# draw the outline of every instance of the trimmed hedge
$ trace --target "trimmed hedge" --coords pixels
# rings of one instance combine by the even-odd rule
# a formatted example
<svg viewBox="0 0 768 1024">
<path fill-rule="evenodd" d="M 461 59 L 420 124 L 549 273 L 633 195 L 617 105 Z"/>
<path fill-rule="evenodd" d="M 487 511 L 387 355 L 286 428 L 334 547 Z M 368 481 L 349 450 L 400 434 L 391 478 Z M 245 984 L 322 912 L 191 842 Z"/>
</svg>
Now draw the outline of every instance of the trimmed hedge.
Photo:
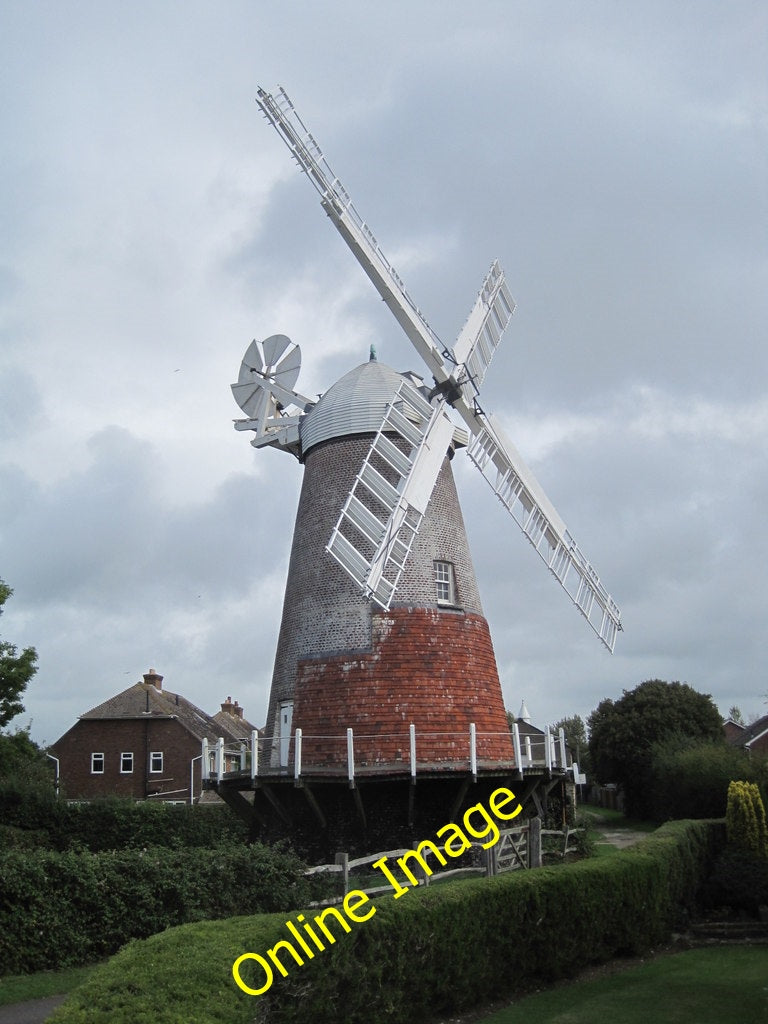
<svg viewBox="0 0 768 1024">
<path fill-rule="evenodd" d="M 568 976 L 586 965 L 623 954 L 638 954 L 663 941 L 690 912 L 716 851 L 724 842 L 723 824 L 699 821 L 670 823 L 635 846 L 608 858 L 460 883 L 446 883 L 412 891 L 395 902 L 387 893 L 372 899 L 377 913 L 300 967 L 291 961 L 285 979 L 276 972 L 273 986 L 261 997 L 246 996 L 234 983 L 231 971 L 234 960 L 247 950 L 262 955 L 279 940 L 287 938 L 286 919 L 296 921 L 296 914 L 261 916 L 183 927 L 129 946 L 92 976 L 51 1019 L 56 1024 L 135 1024 L 138 1020 L 162 1024 L 243 1024 L 247 1022 L 335 1024 L 406 1024 L 481 1005 L 546 981 Z"/>
<path fill-rule="evenodd" d="M 743 750 L 723 742 L 697 743 L 676 738 L 653 747 L 650 774 L 647 786 L 646 799 L 652 819 L 659 822 L 681 818 L 720 818 L 726 814 L 728 788 L 732 779 L 743 779 L 757 783 L 768 794 L 768 763 L 751 757 Z"/>
<path fill-rule="evenodd" d="M 236 914 L 268 912 L 297 905 L 313 897 L 303 873 L 305 865 L 294 855 L 256 844 L 249 847 L 179 850 L 154 848 L 141 851 L 88 852 L 12 851 L 0 855 L 0 963 L 3 974 L 17 974 L 90 963 L 112 954 L 130 939 L 142 938 L 186 922 L 229 917 Z"/>
<path fill-rule="evenodd" d="M 705 907 L 720 910 L 727 908 L 730 912 L 741 915 L 746 914 L 758 919 L 761 907 L 768 907 L 768 859 L 749 855 L 727 847 L 725 852 L 717 858 L 703 894 Z"/>
<path fill-rule="evenodd" d="M 134 801 L 117 798 L 105 798 L 86 803 L 70 803 L 55 799 L 52 790 L 15 781 L 0 784 L 0 847 L 42 848 L 55 850 L 86 849 L 95 852 L 115 849 L 152 847 L 196 847 L 243 843 L 249 838 L 246 825 L 226 806 L 188 806 Z"/>
</svg>

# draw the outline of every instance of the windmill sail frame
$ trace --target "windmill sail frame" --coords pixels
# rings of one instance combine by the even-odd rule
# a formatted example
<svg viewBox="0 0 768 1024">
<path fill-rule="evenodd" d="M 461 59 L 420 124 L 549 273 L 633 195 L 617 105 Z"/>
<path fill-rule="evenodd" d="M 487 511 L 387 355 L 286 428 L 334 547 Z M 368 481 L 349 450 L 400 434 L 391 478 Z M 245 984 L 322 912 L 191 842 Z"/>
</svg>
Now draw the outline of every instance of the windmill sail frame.
<svg viewBox="0 0 768 1024">
<path fill-rule="evenodd" d="M 342 510 L 326 549 L 362 588 L 366 596 L 386 610 L 390 607 L 413 542 L 418 531 L 454 430 L 442 401 L 433 406 L 404 379 L 393 399 L 386 407 L 384 417 Z"/>
<path fill-rule="evenodd" d="M 450 440 L 444 406 L 447 401 L 461 417 L 471 432 L 470 457 L 601 641 L 612 653 L 621 624 L 620 612 L 533 475 L 493 417 L 487 416 L 477 404 L 478 391 L 515 306 L 498 262 L 494 263 L 452 351 L 437 336 L 388 260 L 282 87 L 275 96 L 259 88 L 257 102 L 321 197 L 322 206 L 435 378 L 437 402 L 425 420 L 424 435 L 414 441 L 414 461 L 405 477 L 393 464 L 400 483 L 394 488 L 373 467 L 370 461 L 382 453 L 387 431 L 395 429 L 387 414 L 326 548 L 371 598 L 388 608 Z M 408 403 L 412 397 L 401 390 L 398 401 Z M 371 522 L 371 500 L 380 506 Z M 436 452 L 445 441 L 438 463 Z"/>
</svg>

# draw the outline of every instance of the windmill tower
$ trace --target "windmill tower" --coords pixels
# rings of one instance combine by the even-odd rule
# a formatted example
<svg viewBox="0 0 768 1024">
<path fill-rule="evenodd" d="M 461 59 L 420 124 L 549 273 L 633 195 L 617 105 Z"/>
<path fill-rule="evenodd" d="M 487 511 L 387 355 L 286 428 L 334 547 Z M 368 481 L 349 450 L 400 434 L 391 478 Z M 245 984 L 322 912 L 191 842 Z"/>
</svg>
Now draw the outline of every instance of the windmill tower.
<svg viewBox="0 0 768 1024">
<path fill-rule="evenodd" d="M 414 373 L 401 374 L 372 359 L 350 371 L 315 402 L 293 390 L 300 368 L 300 350 L 283 334 L 250 344 L 232 392 L 248 418 L 236 421 L 236 429 L 252 431 L 254 447 L 274 446 L 298 456 L 304 469 L 268 713 L 266 747 L 259 762 L 267 773 L 286 771 L 299 763 L 316 774 L 342 774 L 351 761 L 369 773 L 392 774 L 416 758 L 437 773 L 467 766 L 467 735 L 471 736 L 471 772 L 513 767 L 514 758 L 489 631 L 482 610 L 450 464 L 453 454 L 464 449 L 602 642 L 612 651 L 621 622 L 618 609 L 499 423 L 480 407 L 479 394 L 488 366 L 515 309 L 500 266 L 494 262 L 452 349 L 441 343 L 407 292 L 282 89 L 274 96 L 260 89 L 258 103 L 320 195 L 322 206 L 421 356 L 432 378 L 428 384 Z"/>
<path fill-rule="evenodd" d="M 415 726 L 421 762 L 446 767 L 455 762 L 466 765 L 470 724 L 478 731 L 483 762 L 510 763 L 512 748 L 488 626 L 483 613 L 450 463 L 454 447 L 464 443 L 461 430 L 445 444 L 429 508 L 412 543 L 395 599 L 386 610 L 366 597 L 357 583 L 325 549 L 353 487 L 358 517 L 376 516 L 377 499 L 357 478 L 376 438 L 379 448 L 367 465 L 370 483 L 375 471 L 378 488 L 393 487 L 397 478 L 392 463 L 402 464 L 409 458 L 403 438 L 392 429 L 377 435 L 386 413 L 407 378 L 372 358 L 336 382 L 306 415 L 300 427 L 304 476 L 297 514 L 267 721 L 271 765 L 289 765 L 291 736 L 296 728 L 302 729 L 304 767 L 329 771 L 347 764 L 346 729 L 353 729 L 357 765 L 379 769 L 408 763 L 410 724 Z"/>
</svg>

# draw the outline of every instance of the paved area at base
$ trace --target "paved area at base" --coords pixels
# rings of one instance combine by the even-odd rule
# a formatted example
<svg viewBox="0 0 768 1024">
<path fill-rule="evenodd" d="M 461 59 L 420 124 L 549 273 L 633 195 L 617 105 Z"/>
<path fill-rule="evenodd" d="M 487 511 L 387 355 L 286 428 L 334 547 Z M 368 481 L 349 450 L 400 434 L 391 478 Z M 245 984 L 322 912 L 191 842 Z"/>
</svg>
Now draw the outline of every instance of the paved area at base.
<svg viewBox="0 0 768 1024">
<path fill-rule="evenodd" d="M 647 837 L 648 832 L 635 832 L 625 829 L 613 831 L 605 831 L 601 830 L 601 839 L 597 842 L 604 842 L 619 848 L 625 848 Z"/>
<path fill-rule="evenodd" d="M 60 995 L 22 1003 L 0 1006 L 0 1024 L 42 1024 L 64 1000 L 66 996 Z"/>
</svg>

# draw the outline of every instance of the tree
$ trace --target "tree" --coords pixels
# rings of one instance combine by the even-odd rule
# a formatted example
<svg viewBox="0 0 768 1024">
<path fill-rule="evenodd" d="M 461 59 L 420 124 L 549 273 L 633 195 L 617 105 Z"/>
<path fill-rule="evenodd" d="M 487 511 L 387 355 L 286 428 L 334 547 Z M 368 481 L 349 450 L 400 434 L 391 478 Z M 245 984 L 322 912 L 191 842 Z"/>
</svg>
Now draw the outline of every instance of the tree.
<svg viewBox="0 0 768 1024">
<path fill-rule="evenodd" d="M 743 715 L 740 708 L 734 705 L 729 709 L 728 718 L 736 724 L 744 725 L 745 723 Z"/>
<path fill-rule="evenodd" d="M 52 762 L 47 758 L 45 752 L 31 739 L 28 728 L 17 728 L 13 733 L 0 733 L 0 819 L 2 819 L 2 804 L 3 794 L 10 783 L 17 793 L 20 789 L 25 792 L 38 788 L 53 792 L 51 783 L 52 769 Z"/>
<path fill-rule="evenodd" d="M 562 727 L 573 760 L 577 762 L 581 771 L 586 771 L 586 766 L 589 759 L 586 726 L 580 715 L 560 719 L 552 728 L 555 735 Z"/>
<path fill-rule="evenodd" d="M 700 694 L 686 683 L 670 682 L 654 679 L 642 683 L 615 702 L 609 699 L 603 700 L 589 717 L 589 747 L 593 771 L 600 782 L 616 782 L 624 789 L 626 810 L 631 814 L 651 818 L 655 815 L 650 789 L 653 749 L 655 745 L 679 737 L 681 744 L 690 739 L 724 742 L 721 717 L 710 695 Z"/>
<path fill-rule="evenodd" d="M 13 644 L 0 640 L 0 728 L 6 726 L 13 718 L 24 710 L 20 697 L 36 671 L 37 654 L 34 648 L 26 648 L 19 654 Z M 0 578 L 0 616 L 6 602 L 14 591 Z"/>
</svg>

